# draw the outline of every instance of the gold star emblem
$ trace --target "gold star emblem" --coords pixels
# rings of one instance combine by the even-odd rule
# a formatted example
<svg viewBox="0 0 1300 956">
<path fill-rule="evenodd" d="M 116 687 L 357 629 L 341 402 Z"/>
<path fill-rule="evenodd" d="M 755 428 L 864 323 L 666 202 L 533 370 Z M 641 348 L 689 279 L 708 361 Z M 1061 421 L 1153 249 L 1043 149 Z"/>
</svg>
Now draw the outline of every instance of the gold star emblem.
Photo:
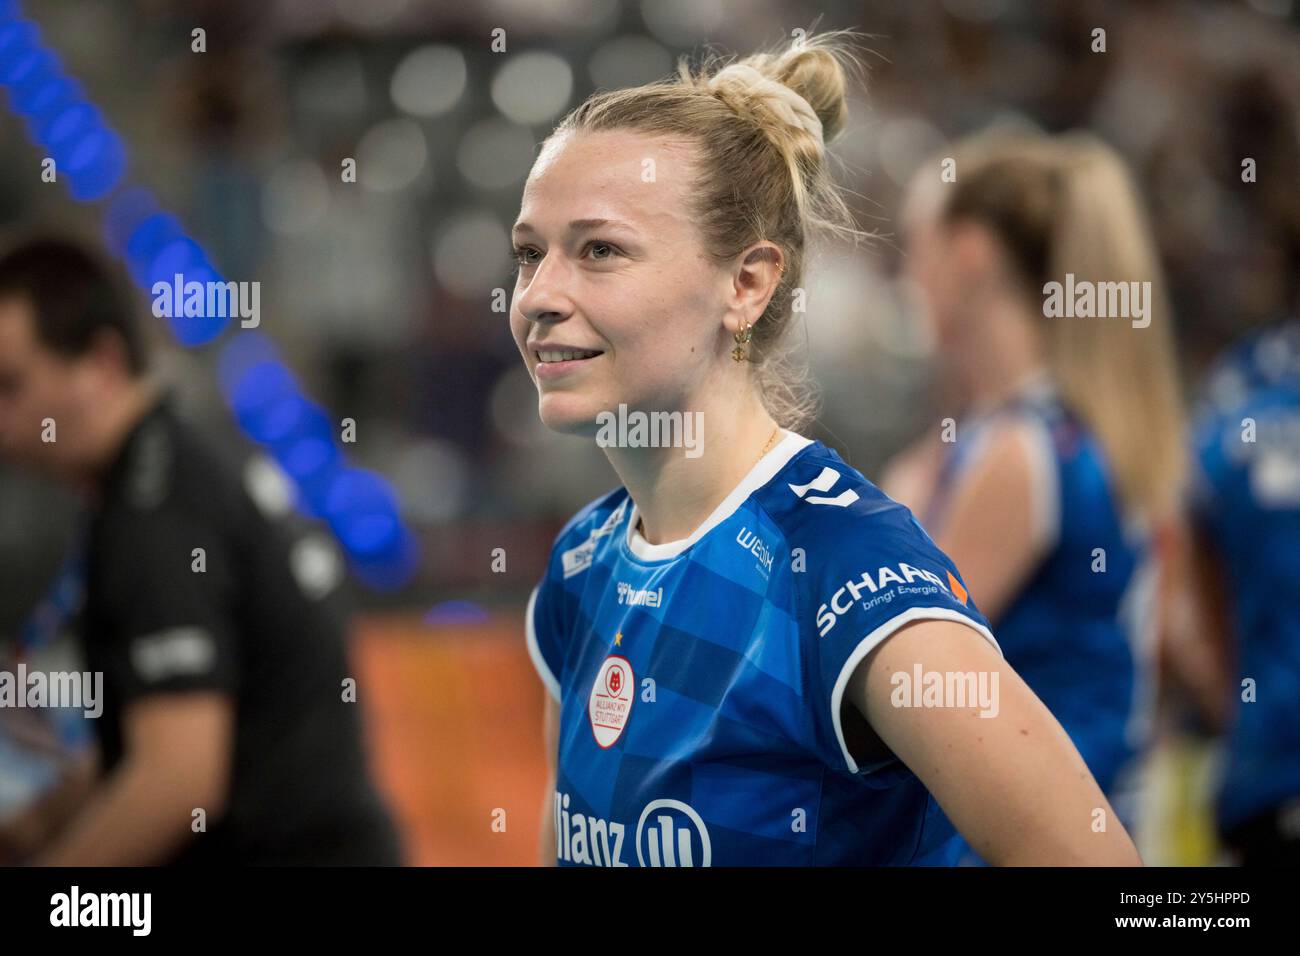
<svg viewBox="0 0 1300 956">
<path fill-rule="evenodd" d="M 621 632 L 617 632 L 614 640 L 615 646 L 621 646 L 622 635 Z"/>
</svg>

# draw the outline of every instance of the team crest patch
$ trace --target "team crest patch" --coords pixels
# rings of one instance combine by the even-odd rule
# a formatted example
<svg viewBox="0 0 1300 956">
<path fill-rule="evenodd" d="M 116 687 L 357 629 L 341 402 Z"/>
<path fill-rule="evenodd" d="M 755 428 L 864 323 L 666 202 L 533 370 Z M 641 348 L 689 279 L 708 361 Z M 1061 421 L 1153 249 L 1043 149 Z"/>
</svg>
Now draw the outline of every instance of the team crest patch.
<svg viewBox="0 0 1300 956">
<path fill-rule="evenodd" d="M 589 700 L 589 715 L 594 736 L 599 746 L 605 749 L 613 746 L 621 736 L 629 718 L 632 706 L 635 681 L 630 662 L 622 656 L 610 655 L 605 659 L 596 676 Z"/>
</svg>

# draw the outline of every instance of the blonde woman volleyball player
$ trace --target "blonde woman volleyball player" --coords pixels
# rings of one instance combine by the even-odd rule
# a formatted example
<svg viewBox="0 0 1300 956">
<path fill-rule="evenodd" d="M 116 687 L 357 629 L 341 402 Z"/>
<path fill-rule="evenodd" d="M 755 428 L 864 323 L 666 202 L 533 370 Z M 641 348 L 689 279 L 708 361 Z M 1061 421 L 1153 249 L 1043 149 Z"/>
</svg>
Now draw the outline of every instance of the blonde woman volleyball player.
<svg viewBox="0 0 1300 956">
<path fill-rule="evenodd" d="M 624 485 L 586 506 L 563 527 L 527 609 L 527 643 L 550 697 L 545 718 L 554 772 L 544 819 L 544 857 L 551 862 L 594 865 L 883 864 L 949 863 L 960 845 L 939 806 L 979 851 L 997 863 L 1137 864 L 1137 853 L 1122 825 L 1094 828 L 1097 813 L 1111 814 L 1105 797 L 1059 723 L 1008 665 L 956 568 L 912 518 L 830 449 L 798 433 L 808 411 L 779 360 L 810 233 L 816 226 L 851 232 L 851 218 L 828 177 L 825 146 L 844 126 L 848 36 L 839 32 L 694 73 L 684 63 L 675 80 L 594 95 L 569 114 L 544 144 L 526 185 L 513 239 L 519 270 L 510 313 L 514 338 L 538 389 L 540 417 L 554 431 L 600 438 L 602 412 L 697 415 L 706 440 L 690 449 L 640 441 L 599 442 Z M 957 675 L 992 692 L 950 707 L 924 693 L 928 675 Z"/>
<path fill-rule="evenodd" d="M 938 161 L 912 185 L 904 213 L 907 266 L 933 318 L 946 405 L 957 414 L 887 469 L 881 487 L 914 510 L 929 533 L 957 564 L 995 630 L 1006 659 L 1067 730 L 1103 790 L 1131 826 L 1134 760 L 1144 744 L 1151 708 L 1157 575 L 1152 535 L 1176 514 L 1185 471 L 1179 391 L 1158 261 L 1134 188 L 1117 154 L 1090 135 L 981 137 L 956 146 L 954 182 L 941 182 Z"/>
</svg>

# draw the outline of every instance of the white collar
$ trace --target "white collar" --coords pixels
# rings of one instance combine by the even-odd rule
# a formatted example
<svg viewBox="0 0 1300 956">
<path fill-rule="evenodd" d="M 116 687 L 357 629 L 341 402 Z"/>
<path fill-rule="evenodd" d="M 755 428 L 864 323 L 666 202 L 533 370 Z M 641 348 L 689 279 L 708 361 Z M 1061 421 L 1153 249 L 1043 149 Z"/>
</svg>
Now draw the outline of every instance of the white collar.
<svg viewBox="0 0 1300 956">
<path fill-rule="evenodd" d="M 635 502 L 632 503 L 625 540 L 627 549 L 636 557 L 645 561 L 657 561 L 678 556 L 716 526 L 732 515 L 751 494 L 766 484 L 801 450 L 813 440 L 795 432 L 786 432 L 785 437 L 763 456 L 699 527 L 686 538 L 660 544 L 651 544 L 637 530 L 639 517 Z"/>
</svg>

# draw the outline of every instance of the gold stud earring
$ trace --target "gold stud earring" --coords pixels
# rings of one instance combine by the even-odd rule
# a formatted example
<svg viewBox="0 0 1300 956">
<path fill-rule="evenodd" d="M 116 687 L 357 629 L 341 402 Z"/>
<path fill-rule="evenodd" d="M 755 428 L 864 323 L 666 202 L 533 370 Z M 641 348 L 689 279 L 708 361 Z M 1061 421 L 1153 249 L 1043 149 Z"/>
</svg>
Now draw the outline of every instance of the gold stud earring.
<svg viewBox="0 0 1300 956">
<path fill-rule="evenodd" d="M 733 337 L 737 344 L 733 349 L 731 354 L 734 361 L 739 362 L 743 361 L 746 356 L 746 348 L 752 337 L 752 326 L 746 321 L 740 330 L 735 333 Z"/>
</svg>

